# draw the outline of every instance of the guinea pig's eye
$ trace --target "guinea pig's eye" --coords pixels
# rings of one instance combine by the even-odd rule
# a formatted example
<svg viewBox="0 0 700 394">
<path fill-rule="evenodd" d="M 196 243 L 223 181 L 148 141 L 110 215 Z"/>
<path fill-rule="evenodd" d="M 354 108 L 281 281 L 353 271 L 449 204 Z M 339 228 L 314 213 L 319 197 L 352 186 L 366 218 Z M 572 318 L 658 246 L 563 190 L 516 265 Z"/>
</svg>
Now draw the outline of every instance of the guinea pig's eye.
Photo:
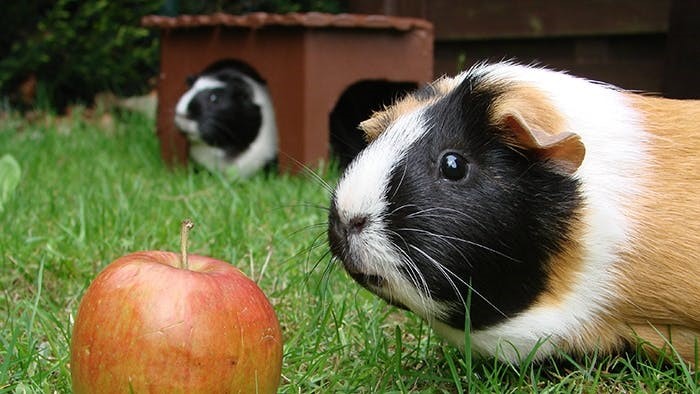
<svg viewBox="0 0 700 394">
<path fill-rule="evenodd" d="M 209 96 L 209 102 L 214 103 L 218 100 L 218 95 L 215 93 L 211 93 Z"/>
<path fill-rule="evenodd" d="M 464 178 L 468 172 L 468 162 L 463 156 L 455 152 L 445 152 L 440 159 L 440 170 L 443 177 L 449 180 L 456 181 Z"/>
</svg>

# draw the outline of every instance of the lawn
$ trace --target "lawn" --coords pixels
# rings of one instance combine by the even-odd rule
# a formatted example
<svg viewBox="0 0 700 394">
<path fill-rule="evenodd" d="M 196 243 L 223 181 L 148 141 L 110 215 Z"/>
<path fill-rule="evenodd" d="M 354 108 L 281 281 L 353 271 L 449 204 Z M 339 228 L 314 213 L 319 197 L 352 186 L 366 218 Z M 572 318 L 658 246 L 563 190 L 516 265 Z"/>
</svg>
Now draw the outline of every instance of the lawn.
<svg viewBox="0 0 700 394">
<path fill-rule="evenodd" d="M 153 249 L 178 250 L 180 221 L 188 216 L 197 224 L 190 237 L 190 252 L 219 258 L 239 267 L 265 291 L 278 313 L 285 339 L 283 371 L 280 393 L 381 392 L 698 392 L 698 378 L 679 365 L 662 364 L 632 354 L 613 358 L 590 358 L 510 366 L 491 360 L 477 360 L 443 343 L 418 318 L 389 306 L 359 287 L 329 258 L 325 228 L 329 192 L 318 178 L 334 185 L 338 175 L 331 165 L 316 168 L 313 175 L 261 175 L 245 181 L 230 181 L 189 167 L 171 171 L 160 160 L 153 122 L 140 114 L 122 113 L 97 121 L 87 120 L 79 112 L 68 120 L 46 115 L 30 121 L 13 115 L 0 115 L 0 157 L 9 153 L 21 165 L 21 180 L 0 213 L 0 392 L 70 392 L 69 348 L 71 325 L 81 296 L 96 274 L 111 261 L 132 251 Z"/>
</svg>

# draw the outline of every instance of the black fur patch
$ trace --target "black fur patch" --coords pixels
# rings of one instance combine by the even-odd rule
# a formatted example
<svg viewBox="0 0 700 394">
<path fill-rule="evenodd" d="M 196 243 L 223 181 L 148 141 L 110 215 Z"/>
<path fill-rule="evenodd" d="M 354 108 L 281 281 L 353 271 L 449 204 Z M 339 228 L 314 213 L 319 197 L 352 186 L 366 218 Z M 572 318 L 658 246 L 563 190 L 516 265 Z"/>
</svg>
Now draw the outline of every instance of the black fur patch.
<svg viewBox="0 0 700 394">
<path fill-rule="evenodd" d="M 445 322 L 455 328 L 464 329 L 466 308 L 462 304 L 470 299 L 470 319 L 472 329 L 480 329 L 497 323 L 527 308 L 544 289 L 547 281 L 546 266 L 548 257 L 560 249 L 581 202 L 578 181 L 555 171 L 546 163 L 510 148 L 500 140 L 499 133 L 488 125 L 487 112 L 498 95 L 497 91 L 474 90 L 480 81 L 468 78 L 460 86 L 426 110 L 429 132 L 410 149 L 404 161 L 395 168 L 390 181 L 388 226 L 392 242 L 411 258 L 425 278 L 433 299 L 453 303 L 457 306 Z M 446 151 L 459 152 L 469 163 L 468 174 L 464 179 L 453 181 L 442 178 L 439 166 L 441 154 Z M 416 275 L 406 267 L 404 275 L 409 280 Z"/>
</svg>

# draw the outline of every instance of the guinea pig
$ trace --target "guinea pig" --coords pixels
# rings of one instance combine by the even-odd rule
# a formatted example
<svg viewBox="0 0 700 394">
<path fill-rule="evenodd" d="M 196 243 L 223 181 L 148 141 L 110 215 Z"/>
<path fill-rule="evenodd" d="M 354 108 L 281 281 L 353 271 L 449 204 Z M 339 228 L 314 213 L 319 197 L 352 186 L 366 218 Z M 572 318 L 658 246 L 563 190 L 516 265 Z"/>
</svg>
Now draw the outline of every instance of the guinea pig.
<svg viewBox="0 0 700 394">
<path fill-rule="evenodd" d="M 180 98 L 175 108 L 175 123 L 188 139 L 190 144 L 189 155 L 194 161 L 209 170 L 222 172 L 232 176 L 247 177 L 275 161 L 277 153 L 277 130 L 273 105 L 264 80 L 251 68 L 243 63 L 231 60 L 225 60 L 214 63 L 199 74 L 188 79 L 190 87 Z"/>
<path fill-rule="evenodd" d="M 660 353 L 674 347 L 683 360 L 692 364 L 697 360 L 700 328 L 700 101 L 678 101 L 637 94 L 551 70 L 507 63 L 479 64 L 453 78 L 442 78 L 409 95 L 360 124 L 371 143 L 354 160 L 340 178 L 330 201 L 328 236 L 331 252 L 354 280 L 393 305 L 410 310 L 429 322 L 438 334 L 462 349 L 468 341 L 472 352 L 516 363 L 532 354 L 536 360 L 563 354 L 613 354 L 636 344 Z"/>
</svg>

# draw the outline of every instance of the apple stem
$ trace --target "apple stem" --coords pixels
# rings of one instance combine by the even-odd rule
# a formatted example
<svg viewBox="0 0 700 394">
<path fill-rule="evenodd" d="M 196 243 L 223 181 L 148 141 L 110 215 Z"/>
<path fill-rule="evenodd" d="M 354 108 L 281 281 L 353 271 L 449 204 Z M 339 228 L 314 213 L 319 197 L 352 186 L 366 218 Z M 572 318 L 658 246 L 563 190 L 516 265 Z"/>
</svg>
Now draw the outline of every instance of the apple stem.
<svg viewBox="0 0 700 394">
<path fill-rule="evenodd" d="M 194 226 L 194 224 L 191 219 L 186 219 L 182 221 L 181 228 L 181 252 L 180 269 L 189 269 L 188 260 L 187 248 L 189 232 Z"/>
</svg>

